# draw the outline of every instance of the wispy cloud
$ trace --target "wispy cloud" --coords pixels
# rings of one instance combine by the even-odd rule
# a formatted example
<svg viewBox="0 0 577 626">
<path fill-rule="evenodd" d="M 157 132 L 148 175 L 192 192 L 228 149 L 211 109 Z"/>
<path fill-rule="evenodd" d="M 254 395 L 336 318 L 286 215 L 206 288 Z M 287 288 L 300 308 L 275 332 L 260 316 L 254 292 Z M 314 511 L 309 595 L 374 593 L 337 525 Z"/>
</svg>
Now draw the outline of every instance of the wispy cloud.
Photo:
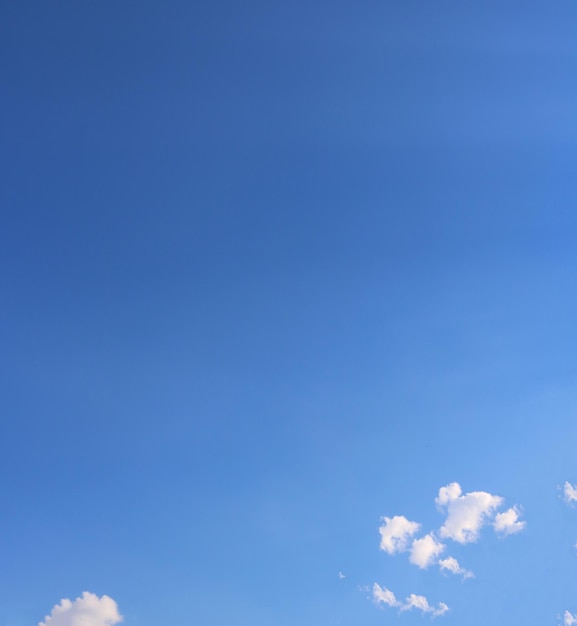
<svg viewBox="0 0 577 626">
<path fill-rule="evenodd" d="M 393 592 L 385 587 L 381 587 L 378 583 L 374 583 L 373 588 L 373 598 L 376 604 L 380 605 L 383 604 L 393 608 L 397 608 L 402 612 L 415 609 L 425 613 L 430 614 L 434 617 L 445 614 L 450 609 L 445 603 L 441 602 L 435 607 L 430 605 L 426 597 L 421 595 L 411 594 L 402 602 L 398 600 Z"/>
<path fill-rule="evenodd" d="M 577 486 L 573 485 L 567 481 L 564 484 L 563 492 L 565 501 L 570 504 L 577 502 Z"/>
<path fill-rule="evenodd" d="M 457 560 L 453 557 L 447 557 L 447 558 L 439 560 L 438 564 L 441 570 L 450 572 L 456 575 L 462 575 L 464 579 L 474 578 L 474 574 L 472 572 L 461 567 Z"/>
<path fill-rule="evenodd" d="M 110 597 L 105 595 L 100 598 L 94 594 L 85 591 L 82 596 L 73 601 L 66 599 L 62 599 L 60 603 L 53 608 L 50 615 L 46 616 L 44 621 L 40 622 L 38 626 L 112 626 L 122 621 L 123 619 L 118 610 L 116 602 Z"/>
<path fill-rule="evenodd" d="M 405 605 L 401 607 L 401 611 L 417 609 L 425 613 L 430 613 L 435 617 L 445 614 L 450 609 L 445 603 L 441 602 L 438 604 L 437 608 L 430 606 L 426 597 L 421 595 L 411 594 L 405 602 Z"/>
<path fill-rule="evenodd" d="M 374 601 L 378 604 L 385 604 L 391 607 L 399 607 L 401 604 L 396 598 L 393 592 L 385 587 L 381 587 L 376 581 L 373 586 L 373 597 Z"/>
<path fill-rule="evenodd" d="M 566 610 L 564 614 L 564 620 L 563 622 L 564 626 L 571 626 L 577 624 L 577 615 L 572 614 L 568 611 Z"/>
</svg>

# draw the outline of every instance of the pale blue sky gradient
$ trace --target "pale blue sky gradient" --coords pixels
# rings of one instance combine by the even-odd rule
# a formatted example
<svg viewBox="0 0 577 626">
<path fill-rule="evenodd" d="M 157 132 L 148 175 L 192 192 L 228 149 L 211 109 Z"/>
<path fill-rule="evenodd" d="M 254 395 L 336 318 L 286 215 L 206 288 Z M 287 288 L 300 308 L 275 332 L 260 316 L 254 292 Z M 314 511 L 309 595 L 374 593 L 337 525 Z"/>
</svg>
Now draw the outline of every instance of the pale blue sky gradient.
<svg viewBox="0 0 577 626">
<path fill-rule="evenodd" d="M 402 597 L 416 592 L 451 606 L 438 624 L 466 626 L 493 624 L 557 624 L 564 609 L 577 612 L 577 511 L 562 503 L 557 490 L 565 480 L 577 482 L 577 297 L 577 175 L 577 4 L 573 2 L 336 2 L 22 2 L 0 2 L 0 108 L 1 114 L 0 272 L 0 489 L 0 625 L 35 626 L 62 597 L 76 598 L 85 590 L 115 598 L 128 626 L 363 626 L 424 623 L 429 617 L 376 608 L 362 589 L 376 581 Z M 501 541 L 488 528 L 478 543 L 451 551 L 477 578 L 463 582 L 379 552 L 380 516 L 404 515 L 434 530 L 443 522 L 433 503 L 439 488 L 455 480 L 467 491 L 486 490 L 522 507 L 527 530 Z"/>
</svg>

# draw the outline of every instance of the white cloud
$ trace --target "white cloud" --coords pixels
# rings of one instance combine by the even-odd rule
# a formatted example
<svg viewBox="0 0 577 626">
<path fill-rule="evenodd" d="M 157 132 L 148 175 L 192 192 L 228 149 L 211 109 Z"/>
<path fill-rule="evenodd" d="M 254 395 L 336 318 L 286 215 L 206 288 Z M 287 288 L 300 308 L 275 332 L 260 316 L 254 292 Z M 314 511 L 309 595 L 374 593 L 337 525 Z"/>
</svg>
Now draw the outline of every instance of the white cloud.
<svg viewBox="0 0 577 626">
<path fill-rule="evenodd" d="M 577 502 L 577 487 L 566 481 L 564 484 L 564 497 L 566 502 L 569 503 Z"/>
<path fill-rule="evenodd" d="M 423 538 L 414 540 L 411 547 L 410 562 L 416 565 L 421 569 L 425 569 L 437 561 L 439 556 L 445 549 L 445 545 L 439 542 L 435 537 L 433 533 L 429 533 Z"/>
<path fill-rule="evenodd" d="M 385 604 L 392 607 L 399 607 L 401 602 L 398 602 L 393 592 L 386 588 L 381 587 L 376 581 L 373 586 L 373 597 L 374 601 L 378 604 Z"/>
<path fill-rule="evenodd" d="M 415 608 L 423 612 L 432 614 L 434 617 L 442 615 L 448 611 L 449 607 L 443 602 L 439 603 L 437 608 L 430 605 L 426 597 L 421 595 L 411 594 L 406 600 L 404 605 L 401 607 L 401 611 L 411 610 Z"/>
<path fill-rule="evenodd" d="M 440 488 L 438 496 L 435 501 L 438 506 L 443 506 L 447 505 L 451 501 L 456 499 L 462 494 L 462 490 L 458 482 L 453 482 L 447 486 Z"/>
<path fill-rule="evenodd" d="M 519 517 L 519 510 L 515 507 L 513 507 L 504 512 L 496 515 L 493 525 L 496 532 L 501 533 L 506 536 L 511 534 L 515 534 L 523 530 L 527 523 L 523 521 L 518 521 Z"/>
<path fill-rule="evenodd" d="M 340 571 L 339 570 L 338 577 L 341 581 L 342 580 L 346 578 L 346 576 Z"/>
<path fill-rule="evenodd" d="M 395 516 L 392 518 L 384 517 L 384 523 L 379 529 L 381 536 L 380 548 L 389 554 L 393 554 L 406 551 L 408 547 L 409 540 L 417 533 L 420 528 L 420 524 L 410 521 L 403 516 Z"/>
<path fill-rule="evenodd" d="M 438 561 L 441 571 L 448 571 L 454 574 L 458 575 L 462 575 L 464 579 L 472 578 L 475 576 L 472 572 L 465 569 L 461 567 L 457 560 L 453 557 L 448 557 L 444 559 Z"/>
<path fill-rule="evenodd" d="M 477 541 L 480 529 L 486 524 L 495 511 L 503 502 L 503 498 L 481 491 L 468 493 L 463 496 L 460 485 L 456 482 L 440 489 L 436 502 L 439 507 L 447 510 L 447 518 L 439 533 L 441 537 L 448 538 L 463 544 Z"/>
<path fill-rule="evenodd" d="M 73 601 L 66 599 L 61 600 L 60 604 L 56 605 L 52 610 L 51 614 L 45 617 L 45 621 L 40 622 L 38 626 L 112 626 L 122 621 L 123 617 L 119 614 L 116 602 L 111 598 L 105 595 L 100 598 L 92 593 L 84 592 L 81 597 Z"/>
<path fill-rule="evenodd" d="M 496 533 L 505 536 L 518 533 L 526 527 L 526 522 L 520 520 L 520 507 L 514 506 L 499 513 L 504 501 L 502 497 L 483 491 L 463 492 L 459 483 L 455 482 L 440 488 L 435 502 L 437 506 L 446 516 L 440 529 L 420 536 L 421 525 L 402 516 L 384 517 L 379 532 L 381 537 L 380 548 L 391 555 L 409 552 L 409 561 L 423 570 L 437 564 L 440 571 L 458 575 L 465 579 L 474 578 L 474 574 L 460 565 L 456 558 L 449 556 L 441 558 L 447 547 L 443 539 L 449 539 L 464 544 L 476 542 L 483 527 L 491 525 Z M 380 587 L 376 582 L 371 590 L 374 603 L 397 608 L 401 613 L 415 609 L 434 617 L 445 614 L 449 609 L 445 603 L 439 603 L 435 606 L 430 604 L 425 596 L 411 594 L 403 601 L 399 601 L 389 589 Z M 568 501 L 577 501 L 577 487 L 565 482 L 565 496 Z M 575 620 L 565 623 L 571 626 L 577 626 L 577 616 L 566 612 L 565 619 Z"/>
<path fill-rule="evenodd" d="M 400 612 L 416 609 L 426 613 L 430 614 L 434 617 L 442 615 L 450 609 L 445 603 L 441 602 L 435 607 L 430 605 L 426 597 L 421 595 L 411 594 L 407 597 L 405 601 L 401 602 L 397 600 L 393 592 L 386 588 L 374 583 L 373 588 L 373 598 L 376 604 L 385 604 L 389 606 L 399 608 Z"/>
<path fill-rule="evenodd" d="M 566 610 L 564 614 L 564 626 L 571 626 L 575 624 L 577 624 L 577 615 L 574 615 L 570 613 L 570 612 Z"/>
</svg>

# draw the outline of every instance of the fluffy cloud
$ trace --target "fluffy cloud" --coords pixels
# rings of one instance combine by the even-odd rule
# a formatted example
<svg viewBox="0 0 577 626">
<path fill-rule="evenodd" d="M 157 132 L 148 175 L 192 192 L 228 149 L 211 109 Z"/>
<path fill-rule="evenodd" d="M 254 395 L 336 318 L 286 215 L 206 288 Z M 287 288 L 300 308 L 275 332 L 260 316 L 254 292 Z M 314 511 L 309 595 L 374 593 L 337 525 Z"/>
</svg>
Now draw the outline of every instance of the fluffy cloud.
<svg viewBox="0 0 577 626">
<path fill-rule="evenodd" d="M 504 512 L 497 514 L 493 523 L 494 528 L 497 533 L 500 533 L 506 536 L 511 534 L 515 534 L 523 530 L 526 526 L 526 522 L 518 521 L 519 515 L 519 510 L 515 507 L 513 507 Z"/>
<path fill-rule="evenodd" d="M 400 612 L 416 609 L 426 613 L 430 614 L 434 617 L 442 615 L 448 611 L 449 607 L 443 602 L 439 603 L 437 607 L 431 606 L 425 596 L 410 594 L 403 603 L 398 601 L 393 592 L 386 588 L 381 587 L 378 583 L 374 583 L 373 588 L 373 599 L 378 604 L 384 604 L 392 607 L 399 608 Z"/>
<path fill-rule="evenodd" d="M 425 569 L 434 564 L 438 564 L 441 571 L 447 571 L 461 576 L 465 579 L 474 577 L 473 573 L 461 567 L 455 558 L 450 556 L 444 559 L 439 558 L 446 548 L 445 544 L 441 543 L 437 538 L 434 533 L 430 533 L 421 538 L 414 540 L 411 546 L 409 561 L 420 568 Z"/>
<path fill-rule="evenodd" d="M 420 524 L 410 521 L 403 516 L 394 516 L 393 518 L 383 517 L 384 523 L 379 529 L 381 535 L 381 539 L 380 548 L 389 554 L 393 554 L 406 551 L 410 540 L 420 529 Z"/>
<path fill-rule="evenodd" d="M 571 626 L 577 624 L 577 615 L 572 615 L 569 611 L 565 611 L 564 616 L 564 626 Z"/>
<path fill-rule="evenodd" d="M 566 481 L 564 484 L 564 497 L 566 502 L 569 503 L 577 502 L 577 487 Z"/>
<path fill-rule="evenodd" d="M 475 576 L 472 572 L 465 569 L 461 567 L 457 560 L 453 557 L 449 557 L 439 560 L 438 564 L 441 570 L 442 571 L 447 571 L 457 575 L 462 575 L 464 579 L 472 578 Z"/>
<path fill-rule="evenodd" d="M 499 513 L 505 499 L 499 496 L 482 491 L 463 493 L 460 484 L 455 482 L 440 488 L 435 502 L 440 511 L 446 514 L 441 528 L 421 536 L 421 525 L 402 516 L 383 517 L 379 532 L 381 537 L 380 548 L 391 555 L 409 552 L 409 561 L 423 570 L 433 565 L 437 565 L 442 573 L 449 573 L 461 576 L 465 579 L 474 578 L 474 574 L 461 566 L 457 559 L 451 556 L 441 557 L 445 552 L 447 547 L 443 539 L 450 539 L 462 544 L 477 542 L 482 527 L 491 525 L 496 533 L 502 536 L 516 534 L 525 528 L 526 522 L 519 520 L 520 510 L 516 505 Z M 449 610 L 446 604 L 440 603 L 436 606 L 431 606 L 426 597 L 414 594 L 409 595 L 403 602 L 399 601 L 389 589 L 380 587 L 376 582 L 371 593 L 376 604 L 394 607 L 403 612 L 415 609 L 434 617 L 442 615 Z M 577 488 L 565 483 L 565 496 L 568 501 L 577 501 Z M 577 626 L 577 616 L 566 613 L 572 621 L 565 623 Z"/>
<path fill-rule="evenodd" d="M 419 568 L 424 569 L 437 561 L 439 556 L 445 549 L 445 545 L 439 542 L 435 537 L 433 533 L 429 533 L 423 538 L 414 540 L 411 547 L 411 553 L 409 558 L 410 562 L 418 566 Z"/>
<path fill-rule="evenodd" d="M 438 507 L 447 511 L 446 521 L 439 531 L 439 535 L 444 538 L 449 538 L 463 544 L 477 541 L 480 529 L 487 523 L 495 511 L 503 502 L 503 498 L 481 491 L 468 493 L 463 495 L 460 485 L 456 482 L 440 489 L 439 494 L 435 501 Z"/>
<path fill-rule="evenodd" d="M 454 500 L 461 496 L 462 490 L 458 482 L 454 482 L 439 489 L 439 494 L 435 501 L 438 506 L 443 506 L 447 505 L 450 501 Z"/>
<path fill-rule="evenodd" d="M 112 626 L 122 621 L 123 617 L 119 614 L 116 602 L 111 598 L 105 595 L 100 598 L 92 593 L 84 592 L 81 597 L 73 601 L 66 599 L 61 600 L 60 604 L 56 605 L 52 610 L 51 614 L 45 617 L 45 621 L 40 622 L 38 626 Z"/>
</svg>

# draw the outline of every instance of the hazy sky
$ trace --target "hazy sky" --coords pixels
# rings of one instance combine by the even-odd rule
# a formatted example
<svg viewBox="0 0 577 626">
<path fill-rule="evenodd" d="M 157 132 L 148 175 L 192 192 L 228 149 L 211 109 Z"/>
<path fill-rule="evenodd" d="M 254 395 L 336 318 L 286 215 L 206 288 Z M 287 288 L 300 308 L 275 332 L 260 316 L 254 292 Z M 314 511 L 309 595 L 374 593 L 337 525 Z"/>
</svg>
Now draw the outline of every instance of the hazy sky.
<svg viewBox="0 0 577 626">
<path fill-rule="evenodd" d="M 123 626 L 324 626 L 536 624 L 577 624 L 577 80 L 577 2 L 366 1 L 56 1 L 0 0 L 0 503 L 0 626 L 113 626 L 123 617 Z"/>
</svg>

